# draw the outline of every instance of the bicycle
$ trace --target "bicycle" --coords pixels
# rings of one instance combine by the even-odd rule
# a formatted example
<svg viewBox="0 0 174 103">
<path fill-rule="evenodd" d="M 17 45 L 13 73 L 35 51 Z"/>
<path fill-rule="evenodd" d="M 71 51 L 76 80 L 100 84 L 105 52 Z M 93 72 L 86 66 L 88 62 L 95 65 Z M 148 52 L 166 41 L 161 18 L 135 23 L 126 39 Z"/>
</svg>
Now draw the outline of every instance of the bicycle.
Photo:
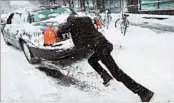
<svg viewBox="0 0 174 103">
<path fill-rule="evenodd" d="M 104 13 L 104 17 L 102 21 L 105 28 L 106 26 L 107 30 L 112 20 L 112 17 L 107 9 L 106 11 L 105 9 Z"/>
<path fill-rule="evenodd" d="M 120 22 L 120 29 L 121 29 L 121 32 L 125 37 L 126 31 L 129 24 L 129 22 L 127 18 L 129 15 L 122 12 L 121 12 L 121 18 L 117 19 L 115 22 L 115 26 L 117 28 L 117 24 Z M 121 22 L 120 21 L 121 21 Z"/>
<path fill-rule="evenodd" d="M 108 14 L 110 13 L 108 12 L 110 11 L 106 10 L 104 12 L 100 12 L 96 10 L 97 11 L 90 13 L 94 15 L 92 16 L 95 16 L 95 19 L 99 19 L 103 27 L 106 27 L 108 29 L 109 26 L 112 20 L 112 16 Z M 101 14 L 103 13 L 103 15 Z"/>
</svg>

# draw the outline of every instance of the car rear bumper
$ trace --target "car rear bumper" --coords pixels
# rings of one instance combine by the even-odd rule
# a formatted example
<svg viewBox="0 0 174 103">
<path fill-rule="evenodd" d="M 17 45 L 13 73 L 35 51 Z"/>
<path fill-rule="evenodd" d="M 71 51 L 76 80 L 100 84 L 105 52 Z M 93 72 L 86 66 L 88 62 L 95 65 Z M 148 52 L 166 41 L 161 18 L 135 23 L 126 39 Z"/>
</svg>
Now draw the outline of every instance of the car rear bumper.
<svg viewBox="0 0 174 103">
<path fill-rule="evenodd" d="M 90 50 L 87 48 L 82 48 L 77 50 L 74 45 L 72 41 L 71 40 L 67 40 L 56 44 L 53 46 L 47 46 L 37 47 L 29 46 L 30 50 L 34 57 L 40 58 L 41 59 L 45 59 L 50 61 L 54 61 L 70 56 L 74 56 L 74 57 L 78 56 L 79 57 L 84 57 L 88 55 L 86 54 L 88 54 Z"/>
<path fill-rule="evenodd" d="M 49 46 L 38 46 L 40 47 L 29 46 L 30 49 L 32 54 L 34 55 L 32 56 L 36 56 L 35 57 L 48 60 L 53 61 L 69 56 L 76 53 L 76 50 L 74 45 L 71 39 L 67 39 L 69 40 L 62 41 L 54 44 L 55 45 Z"/>
<path fill-rule="evenodd" d="M 66 57 L 74 54 L 75 55 L 76 54 L 76 50 L 75 47 L 70 49 L 63 50 L 59 49 L 42 49 L 38 48 L 30 47 L 30 49 L 32 53 L 35 57 L 48 60 L 53 61 Z"/>
</svg>

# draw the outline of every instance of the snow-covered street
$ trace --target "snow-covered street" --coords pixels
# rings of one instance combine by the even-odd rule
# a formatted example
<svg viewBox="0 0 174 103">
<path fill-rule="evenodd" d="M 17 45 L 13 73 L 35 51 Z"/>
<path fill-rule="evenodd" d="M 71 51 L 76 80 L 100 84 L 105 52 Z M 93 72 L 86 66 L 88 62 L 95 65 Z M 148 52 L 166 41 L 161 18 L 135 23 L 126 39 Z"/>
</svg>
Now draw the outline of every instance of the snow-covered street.
<svg viewBox="0 0 174 103">
<path fill-rule="evenodd" d="M 127 89 L 123 84 L 116 81 L 108 87 L 103 87 L 102 80 L 98 74 L 91 68 L 86 59 L 80 60 L 64 60 L 65 66 L 59 60 L 57 63 L 57 70 L 51 68 L 41 67 L 34 65 L 30 65 L 27 61 L 22 51 L 19 50 L 11 46 L 7 46 L 4 42 L 2 35 L 1 36 L 1 97 L 2 101 L 68 101 L 111 101 L 140 101 L 139 97 Z M 109 40 L 114 44 L 114 49 L 112 52 L 112 54 L 119 67 L 134 79 L 141 84 L 145 86 L 151 90 L 155 92 L 155 97 L 153 101 L 164 101 L 162 102 L 174 101 L 174 75 L 173 77 L 174 71 L 174 32 L 157 32 L 150 30 L 152 29 L 137 27 L 139 26 L 129 26 L 125 37 L 120 32 L 120 30 L 115 28 L 111 25 L 108 30 L 105 31 L 105 37 Z M 119 48 L 120 44 L 123 47 Z"/>
</svg>

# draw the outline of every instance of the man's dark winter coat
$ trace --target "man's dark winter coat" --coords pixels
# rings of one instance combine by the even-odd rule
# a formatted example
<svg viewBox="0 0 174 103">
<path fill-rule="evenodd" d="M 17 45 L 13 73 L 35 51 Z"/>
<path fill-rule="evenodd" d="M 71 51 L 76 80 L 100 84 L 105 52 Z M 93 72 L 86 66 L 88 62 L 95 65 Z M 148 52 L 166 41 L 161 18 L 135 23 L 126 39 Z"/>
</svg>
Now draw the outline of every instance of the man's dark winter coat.
<svg viewBox="0 0 174 103">
<path fill-rule="evenodd" d="M 71 16 L 67 19 L 67 22 L 62 25 L 58 31 L 59 34 L 70 32 L 74 43 L 77 49 L 80 49 L 84 47 L 92 47 L 92 48 L 99 44 L 102 44 L 100 43 L 106 41 L 105 37 L 99 32 L 98 31 L 95 27 L 91 19 L 92 18 L 86 17 L 88 16 L 83 17 L 79 17 Z"/>
</svg>

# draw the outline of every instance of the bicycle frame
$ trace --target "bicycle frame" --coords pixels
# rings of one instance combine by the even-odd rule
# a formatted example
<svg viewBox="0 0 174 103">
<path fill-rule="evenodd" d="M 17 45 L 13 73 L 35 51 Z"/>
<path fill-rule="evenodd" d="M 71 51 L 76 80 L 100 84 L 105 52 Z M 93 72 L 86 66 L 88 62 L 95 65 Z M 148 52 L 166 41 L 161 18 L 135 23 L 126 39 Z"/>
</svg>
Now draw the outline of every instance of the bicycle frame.
<svg viewBox="0 0 174 103">
<path fill-rule="evenodd" d="M 125 35 L 127 27 L 128 27 L 129 22 L 127 18 L 129 15 L 127 15 L 121 11 L 121 17 L 115 21 L 115 27 L 117 27 L 117 23 L 120 19 L 121 22 L 120 23 L 121 34 L 122 33 Z"/>
</svg>

